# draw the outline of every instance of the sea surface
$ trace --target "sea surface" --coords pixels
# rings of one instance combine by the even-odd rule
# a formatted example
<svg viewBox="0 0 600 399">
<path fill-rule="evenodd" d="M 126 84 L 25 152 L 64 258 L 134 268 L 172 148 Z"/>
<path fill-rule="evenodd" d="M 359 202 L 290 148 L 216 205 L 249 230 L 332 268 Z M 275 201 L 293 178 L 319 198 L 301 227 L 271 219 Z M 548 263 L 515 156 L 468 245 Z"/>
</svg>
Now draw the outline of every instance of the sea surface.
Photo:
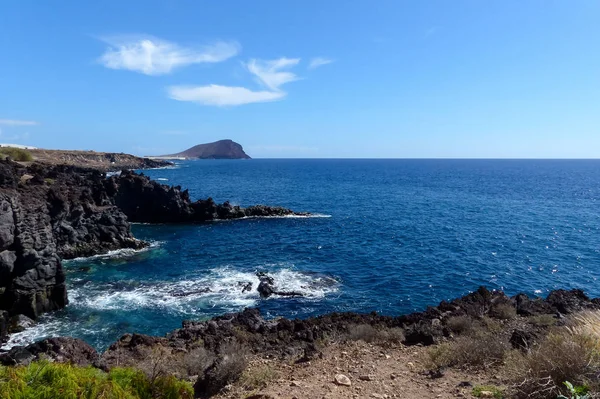
<svg viewBox="0 0 600 399">
<path fill-rule="evenodd" d="M 588 160 L 260 160 L 216 161 L 179 161 L 175 167 L 143 172 L 163 183 L 189 188 L 192 199 L 211 197 L 216 201 L 243 205 L 262 204 L 277 205 L 314 213 L 316 217 L 251 219 L 192 225 L 133 225 L 134 235 L 152 243 L 150 248 L 137 252 L 128 250 L 65 262 L 70 303 L 66 309 L 42 317 L 37 327 L 13 336 L 8 346 L 26 343 L 48 336 L 67 335 L 82 338 L 101 350 L 127 332 L 161 335 L 181 326 L 183 319 L 203 319 L 249 307 L 259 307 L 267 317 L 306 317 L 334 311 L 380 312 L 391 316 L 418 310 L 475 290 L 481 285 L 515 294 L 520 292 L 542 296 L 554 288 L 583 288 L 590 296 L 600 296 L 600 161 Z M 256 291 L 258 271 L 270 273 L 279 289 L 303 292 L 304 298 L 260 298 Z M 240 283 L 253 282 L 253 290 L 243 294 Z"/>
</svg>

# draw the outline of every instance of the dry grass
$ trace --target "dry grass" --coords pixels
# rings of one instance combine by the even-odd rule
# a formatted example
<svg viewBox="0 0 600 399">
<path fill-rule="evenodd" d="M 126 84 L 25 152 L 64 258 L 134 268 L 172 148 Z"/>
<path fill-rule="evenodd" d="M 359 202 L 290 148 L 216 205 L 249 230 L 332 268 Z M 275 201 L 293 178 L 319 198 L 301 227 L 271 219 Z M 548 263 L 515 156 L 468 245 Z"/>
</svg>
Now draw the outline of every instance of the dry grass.
<svg viewBox="0 0 600 399">
<path fill-rule="evenodd" d="M 258 368 L 250 369 L 245 370 L 240 378 L 240 382 L 243 387 L 248 391 L 259 390 L 265 388 L 273 381 L 278 378 L 278 374 L 273 367 L 267 365 Z"/>
<path fill-rule="evenodd" d="M 470 370 L 485 369 L 500 364 L 503 360 L 510 347 L 509 343 L 492 332 L 481 329 L 477 329 L 473 333 L 457 337 L 454 341 L 444 343 L 431 347 L 427 352 L 424 362 L 425 367 L 433 370 L 451 366 L 457 368 Z"/>
<path fill-rule="evenodd" d="M 363 341 L 367 343 L 372 343 L 381 345 L 392 344 L 398 344 L 405 340 L 404 331 L 400 328 L 387 328 L 377 329 L 371 325 L 363 324 L 357 324 L 349 327 L 347 336 L 347 340 L 352 341 Z"/>
<path fill-rule="evenodd" d="M 454 317 L 450 317 L 446 322 L 446 327 L 453 333 L 458 334 L 462 334 L 470 332 L 474 326 L 473 319 L 468 316 L 456 316 Z"/>
<path fill-rule="evenodd" d="M 504 320 L 508 320 L 513 319 L 518 316 L 515 307 L 507 303 L 503 303 L 494 306 L 491 311 L 492 316 L 498 319 Z"/>
<path fill-rule="evenodd" d="M 550 327 L 556 325 L 557 321 L 558 321 L 557 318 L 550 314 L 541 314 L 543 315 L 532 316 L 528 318 L 529 322 L 533 325 L 539 327 Z"/>
<path fill-rule="evenodd" d="M 600 370 L 600 313 L 596 311 L 583 313 L 575 316 L 571 319 L 568 327 L 552 332 L 534 349 L 525 354 L 515 351 L 511 352 L 507 357 L 504 369 L 507 376 L 512 382 L 512 386 L 515 398 L 542 399 L 554 399 L 559 393 L 567 394 L 564 384 L 566 380 L 577 386 L 589 386 L 596 389 L 600 388 L 598 371 Z"/>
<path fill-rule="evenodd" d="M 143 372 L 150 380 L 154 380 L 160 376 L 171 375 L 181 378 L 200 374 L 205 371 L 214 359 L 203 347 L 199 346 L 195 348 L 187 350 L 174 350 L 173 348 L 165 346 L 157 346 L 152 348 L 148 347 L 139 347 L 138 351 L 141 356 L 133 363 L 127 365 L 133 367 Z"/>
<path fill-rule="evenodd" d="M 29 162 L 33 160 L 33 157 L 29 151 L 24 149 L 11 147 L 0 147 L 0 159 L 5 157 L 9 158 L 14 161 L 23 162 Z"/>
</svg>

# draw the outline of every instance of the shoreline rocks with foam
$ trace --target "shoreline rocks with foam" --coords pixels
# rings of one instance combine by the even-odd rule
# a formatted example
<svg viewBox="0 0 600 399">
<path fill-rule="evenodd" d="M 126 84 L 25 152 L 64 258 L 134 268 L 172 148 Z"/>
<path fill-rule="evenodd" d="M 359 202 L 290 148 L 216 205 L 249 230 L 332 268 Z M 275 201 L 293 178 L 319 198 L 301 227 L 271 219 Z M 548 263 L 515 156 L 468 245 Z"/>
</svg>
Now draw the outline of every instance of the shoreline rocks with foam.
<svg viewBox="0 0 600 399">
<path fill-rule="evenodd" d="M 545 316 L 555 319 L 558 326 L 568 315 L 587 310 L 600 309 L 600 299 L 590 299 L 580 290 L 554 290 L 545 298 L 529 298 L 525 293 L 509 297 L 500 291 L 490 291 L 481 286 L 477 291 L 451 301 L 443 301 L 437 306 L 428 308 L 424 311 L 395 317 L 376 314 L 332 313 L 305 319 L 265 319 L 257 309 L 247 309 L 242 312 L 222 315 L 206 321 L 184 321 L 180 329 L 175 330 L 163 337 L 156 337 L 139 334 L 125 334 L 102 354 L 98 354 L 83 341 L 65 337 L 52 338 L 24 347 L 15 347 L 8 352 L 0 355 L 0 364 L 9 365 L 24 364 L 44 357 L 59 361 L 92 366 L 106 370 L 118 366 L 142 367 L 152 354 L 161 353 L 161 361 L 172 366 L 169 372 L 185 378 L 197 378 L 199 388 L 211 370 L 218 366 L 223 352 L 229 351 L 234 343 L 260 356 L 298 362 L 309 361 L 319 355 L 319 345 L 328 340 L 349 336 L 361 326 L 368 326 L 375 331 L 391 331 L 398 328 L 404 331 L 403 345 L 434 345 L 453 335 L 451 321 L 455 317 L 463 317 L 473 321 L 488 318 L 493 319 L 502 325 L 505 333 L 512 334 L 510 342 L 518 350 L 523 341 L 533 342 L 551 327 L 527 323 L 532 316 Z M 190 357 L 200 356 L 205 361 L 201 364 L 185 362 Z M 506 319 L 507 308 L 514 312 L 512 320 Z"/>
</svg>

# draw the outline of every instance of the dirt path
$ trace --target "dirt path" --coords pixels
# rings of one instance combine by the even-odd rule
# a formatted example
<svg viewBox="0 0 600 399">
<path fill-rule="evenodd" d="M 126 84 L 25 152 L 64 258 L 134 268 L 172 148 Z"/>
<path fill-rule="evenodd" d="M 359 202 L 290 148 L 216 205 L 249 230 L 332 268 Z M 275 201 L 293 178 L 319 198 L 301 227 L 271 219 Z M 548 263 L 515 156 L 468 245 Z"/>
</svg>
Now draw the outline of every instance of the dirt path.
<svg viewBox="0 0 600 399">
<path fill-rule="evenodd" d="M 291 364 L 269 359 L 254 359 L 240 380 L 216 398 L 247 398 L 262 399 L 273 398 L 300 399 L 304 398 L 333 399 L 364 398 L 466 398 L 473 397 L 473 387 L 480 385 L 500 385 L 491 372 L 473 374 L 449 369 L 440 378 L 433 378 L 423 372 L 423 357 L 427 348 L 421 347 L 408 347 L 401 345 L 385 348 L 360 341 L 346 344 L 334 344 L 325 349 L 322 358 L 305 363 Z M 346 376 L 350 382 L 351 386 L 345 386 L 335 381 L 338 374 Z"/>
</svg>

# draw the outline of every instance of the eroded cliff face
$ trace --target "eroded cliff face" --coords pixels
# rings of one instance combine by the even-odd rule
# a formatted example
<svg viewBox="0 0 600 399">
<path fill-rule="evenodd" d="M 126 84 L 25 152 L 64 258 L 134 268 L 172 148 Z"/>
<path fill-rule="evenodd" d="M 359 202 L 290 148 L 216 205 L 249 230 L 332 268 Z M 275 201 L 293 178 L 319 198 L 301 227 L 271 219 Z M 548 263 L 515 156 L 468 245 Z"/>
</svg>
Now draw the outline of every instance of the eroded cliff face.
<svg viewBox="0 0 600 399">
<path fill-rule="evenodd" d="M 2 161 L 0 165 L 0 312 L 3 319 L 13 315 L 22 314 L 34 319 L 42 313 L 63 308 L 68 301 L 61 259 L 90 255 L 114 249 L 128 247 L 139 248 L 145 244 L 132 237 L 126 216 L 113 205 L 105 194 L 102 174 L 96 171 L 67 167 L 51 167 L 35 164 L 26 168 L 14 163 Z"/>
</svg>

